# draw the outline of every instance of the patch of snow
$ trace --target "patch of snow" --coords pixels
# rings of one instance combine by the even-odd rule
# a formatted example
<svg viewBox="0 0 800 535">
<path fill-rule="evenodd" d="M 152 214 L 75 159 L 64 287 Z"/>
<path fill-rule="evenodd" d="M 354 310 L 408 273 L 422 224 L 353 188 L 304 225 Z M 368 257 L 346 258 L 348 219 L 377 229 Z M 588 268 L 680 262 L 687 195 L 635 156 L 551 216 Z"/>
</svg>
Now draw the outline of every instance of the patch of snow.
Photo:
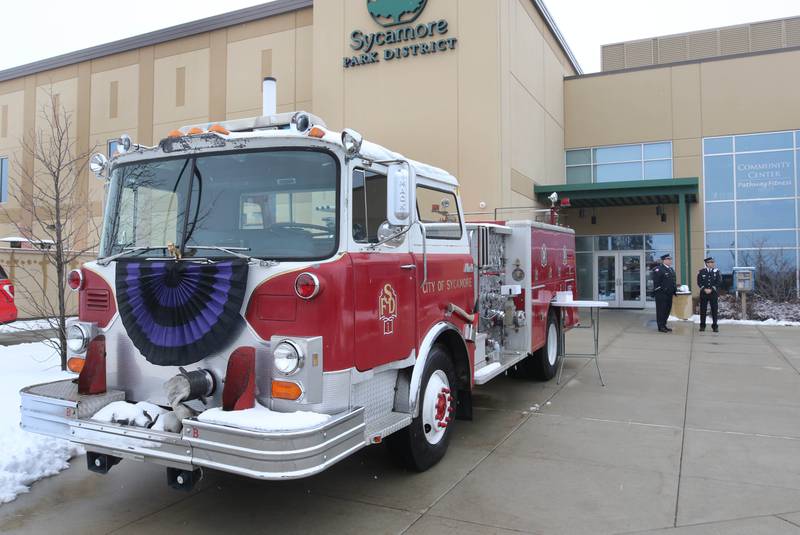
<svg viewBox="0 0 800 535">
<path fill-rule="evenodd" d="M 66 441 L 26 432 L 20 428 L 20 403 L 19 390 L 29 385 L 74 378 L 73 374 L 61 371 L 59 355 L 47 343 L 37 342 L 0 347 L 0 362 L 3 372 L 0 376 L 0 426 L 0 504 L 14 500 L 18 494 L 28 492 L 31 484 L 40 479 L 54 475 L 69 467 L 69 459 L 84 452 L 79 446 Z"/>
<path fill-rule="evenodd" d="M 48 329 L 52 328 L 53 326 L 48 319 L 36 319 L 32 320 L 19 320 L 9 323 L 0 325 L 0 333 L 4 334 L 7 333 L 12 333 L 22 331 L 30 331 Z"/>
<path fill-rule="evenodd" d="M 254 408 L 237 411 L 224 411 L 220 408 L 213 408 L 205 411 L 197 416 L 198 421 L 256 431 L 270 432 L 275 431 L 294 431 L 316 427 L 327 422 L 331 417 L 330 415 L 304 411 L 300 411 L 287 413 L 275 412 L 261 405 L 257 402 Z"/>
<path fill-rule="evenodd" d="M 168 412 L 167 410 L 148 402 L 131 403 L 126 401 L 117 401 L 109 404 L 104 407 L 93 416 L 92 420 L 111 423 L 119 423 L 125 425 L 133 425 L 139 427 L 155 427 L 154 424 L 161 420 L 160 416 Z M 156 430 L 163 430 L 163 422 Z"/>
<path fill-rule="evenodd" d="M 495 362 L 485 366 L 481 368 L 475 372 L 475 379 L 477 380 L 492 375 L 495 371 L 501 367 L 501 363 Z"/>
<path fill-rule="evenodd" d="M 774 319 L 770 318 L 762 321 L 756 320 L 721 319 L 718 320 L 718 324 L 750 325 L 759 326 L 777 326 L 800 327 L 800 322 L 796 321 L 787 321 Z M 700 316 L 696 314 L 689 319 L 685 320 L 671 315 L 668 320 L 674 322 L 692 322 L 696 324 L 700 324 Z M 709 314 L 707 318 L 707 326 L 711 326 L 711 318 Z"/>
</svg>

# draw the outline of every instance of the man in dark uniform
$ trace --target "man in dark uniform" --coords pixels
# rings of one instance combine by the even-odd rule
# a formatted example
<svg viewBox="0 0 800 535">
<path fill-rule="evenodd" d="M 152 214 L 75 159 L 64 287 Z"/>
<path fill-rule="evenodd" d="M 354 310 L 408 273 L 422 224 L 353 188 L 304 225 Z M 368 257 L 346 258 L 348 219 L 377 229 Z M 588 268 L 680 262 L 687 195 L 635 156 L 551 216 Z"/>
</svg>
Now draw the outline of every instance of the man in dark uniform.
<svg viewBox="0 0 800 535">
<path fill-rule="evenodd" d="M 672 306 L 672 300 L 677 291 L 676 278 L 675 272 L 672 266 L 672 260 L 670 254 L 665 254 L 660 257 L 662 263 L 652 268 L 652 276 L 654 289 L 653 293 L 656 304 L 657 323 L 659 332 L 665 333 L 673 330 L 667 326 L 667 321 L 669 317 Z"/>
<path fill-rule="evenodd" d="M 722 279 L 720 271 L 715 266 L 715 262 L 712 257 L 704 258 L 705 268 L 699 270 L 697 277 L 697 285 L 700 290 L 699 307 L 700 305 L 700 332 L 705 331 L 708 304 L 711 304 L 712 326 L 713 332 L 718 332 L 718 291 L 722 283 Z"/>
</svg>

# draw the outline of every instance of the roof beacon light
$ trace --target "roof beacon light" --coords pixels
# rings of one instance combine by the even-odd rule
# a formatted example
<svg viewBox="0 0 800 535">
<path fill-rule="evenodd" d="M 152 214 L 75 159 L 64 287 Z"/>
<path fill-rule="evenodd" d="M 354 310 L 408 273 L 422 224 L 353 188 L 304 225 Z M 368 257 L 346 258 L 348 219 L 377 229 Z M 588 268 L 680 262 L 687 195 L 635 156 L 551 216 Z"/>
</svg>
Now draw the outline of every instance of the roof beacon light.
<svg viewBox="0 0 800 535">
<path fill-rule="evenodd" d="M 292 117 L 291 122 L 295 127 L 298 132 L 305 134 L 309 130 L 311 126 L 311 122 L 310 118 L 307 113 L 298 112 Z"/>
<path fill-rule="evenodd" d="M 224 135 L 229 135 L 230 133 L 227 129 L 222 126 L 218 124 L 214 124 L 208 128 L 208 131 Z"/>
<path fill-rule="evenodd" d="M 319 127 L 315 126 L 308 131 L 308 136 L 313 138 L 322 139 L 325 135 L 325 131 Z"/>
</svg>

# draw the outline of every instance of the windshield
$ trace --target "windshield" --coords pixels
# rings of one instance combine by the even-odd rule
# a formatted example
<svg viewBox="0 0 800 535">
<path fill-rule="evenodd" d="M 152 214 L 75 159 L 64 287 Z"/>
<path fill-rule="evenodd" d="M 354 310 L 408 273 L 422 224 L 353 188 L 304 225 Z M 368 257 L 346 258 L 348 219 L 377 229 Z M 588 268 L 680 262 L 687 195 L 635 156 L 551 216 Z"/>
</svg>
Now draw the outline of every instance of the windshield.
<svg viewBox="0 0 800 535">
<path fill-rule="evenodd" d="M 109 207 L 106 211 L 102 249 L 104 257 L 128 251 L 131 257 L 169 257 L 166 246 L 172 243 L 182 248 L 184 257 L 207 257 L 230 256 L 236 253 L 267 259 L 324 259 L 334 254 L 337 246 L 338 208 L 337 196 L 339 177 L 338 161 L 332 154 L 319 150 L 284 150 L 232 153 L 186 158 L 138 162 L 116 166 L 112 174 Z"/>
</svg>

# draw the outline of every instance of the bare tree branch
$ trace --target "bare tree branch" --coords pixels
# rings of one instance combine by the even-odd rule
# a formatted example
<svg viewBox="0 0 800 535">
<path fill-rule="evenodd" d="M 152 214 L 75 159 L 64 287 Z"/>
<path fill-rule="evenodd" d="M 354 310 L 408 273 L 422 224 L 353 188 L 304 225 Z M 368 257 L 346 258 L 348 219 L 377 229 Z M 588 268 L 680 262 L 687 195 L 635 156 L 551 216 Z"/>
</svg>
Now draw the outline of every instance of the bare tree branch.
<svg viewBox="0 0 800 535">
<path fill-rule="evenodd" d="M 66 368 L 66 321 L 68 292 L 65 280 L 69 265 L 96 248 L 97 227 L 87 198 L 88 192 L 79 189 L 87 183 L 81 179 L 85 174 L 93 147 L 84 152 L 79 151 L 76 139 L 69 137 L 74 124 L 72 115 L 63 108 L 51 87 L 46 93 L 46 101 L 40 109 L 36 128 L 20 140 L 23 155 L 22 160 L 15 158 L 16 173 L 9 178 L 9 195 L 25 216 L 13 216 L 6 206 L 2 208 L 3 214 L 21 236 L 40 249 L 39 254 L 44 266 L 40 273 L 19 265 L 26 276 L 18 286 L 27 301 L 33 315 L 45 317 L 59 335 L 53 346 L 60 352 L 62 368 Z"/>
</svg>

